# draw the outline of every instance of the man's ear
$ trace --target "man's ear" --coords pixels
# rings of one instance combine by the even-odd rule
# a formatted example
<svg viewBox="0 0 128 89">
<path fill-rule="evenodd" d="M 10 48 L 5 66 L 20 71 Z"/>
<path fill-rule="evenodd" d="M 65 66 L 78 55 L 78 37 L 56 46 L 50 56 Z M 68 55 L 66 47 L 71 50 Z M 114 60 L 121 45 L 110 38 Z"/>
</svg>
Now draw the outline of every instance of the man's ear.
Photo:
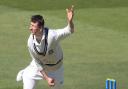
<svg viewBox="0 0 128 89">
<path fill-rule="evenodd" d="M 39 28 L 41 32 L 43 29 L 43 27 L 41 26 Z"/>
</svg>

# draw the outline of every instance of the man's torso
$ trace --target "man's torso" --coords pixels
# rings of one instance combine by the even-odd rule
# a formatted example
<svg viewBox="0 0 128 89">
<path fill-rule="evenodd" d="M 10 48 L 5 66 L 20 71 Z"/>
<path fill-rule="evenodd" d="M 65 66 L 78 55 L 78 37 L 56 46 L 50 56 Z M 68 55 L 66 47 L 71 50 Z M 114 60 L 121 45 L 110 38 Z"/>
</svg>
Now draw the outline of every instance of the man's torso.
<svg viewBox="0 0 128 89">
<path fill-rule="evenodd" d="M 32 58 L 38 60 L 40 60 L 42 63 L 47 64 L 56 64 L 57 62 L 58 61 L 63 59 L 63 53 L 58 41 L 57 41 L 55 37 L 56 37 L 56 32 L 55 34 L 54 30 L 49 30 L 48 35 L 47 41 L 48 45 L 47 46 L 47 51 L 45 56 L 41 55 L 40 55 L 35 52 L 34 45 L 34 43 L 36 47 L 39 52 L 43 52 L 45 43 L 44 35 L 44 33 L 41 41 L 39 44 L 36 40 L 35 37 L 34 38 L 32 34 L 31 34 L 28 40 L 28 48 L 32 55 L 33 55 Z"/>
</svg>

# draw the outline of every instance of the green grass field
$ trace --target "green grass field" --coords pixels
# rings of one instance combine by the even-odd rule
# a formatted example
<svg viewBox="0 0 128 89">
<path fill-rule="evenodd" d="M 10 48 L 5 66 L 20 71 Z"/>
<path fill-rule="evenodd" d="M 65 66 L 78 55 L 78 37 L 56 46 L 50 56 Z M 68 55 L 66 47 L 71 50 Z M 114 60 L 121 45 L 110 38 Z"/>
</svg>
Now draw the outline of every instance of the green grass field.
<svg viewBox="0 0 128 89">
<path fill-rule="evenodd" d="M 69 0 L 63 0 L 62 2 L 58 0 L 50 1 L 51 0 L 44 1 L 46 0 L 37 0 L 41 2 L 41 3 L 36 2 L 36 0 L 29 0 L 25 3 L 26 0 L 2 0 L 0 3 L 0 43 L 1 41 L 0 48 L 1 52 L 0 53 L 0 89 L 22 89 L 22 82 L 17 83 L 15 80 L 18 71 L 26 67 L 30 63 L 31 59 L 28 52 L 27 47 L 27 40 L 30 33 L 28 29 L 30 21 L 30 17 L 35 14 L 40 14 L 44 16 L 46 24 L 44 24 L 50 28 L 63 28 L 66 24 L 66 14 L 65 10 L 68 5 L 75 4 L 75 17 L 74 15 L 75 32 L 73 35 L 61 42 L 64 52 L 65 80 L 64 89 L 105 89 L 105 82 L 106 78 L 113 78 L 117 80 L 117 89 L 128 89 L 128 77 L 127 79 L 128 71 L 127 72 L 128 64 L 128 32 L 127 28 L 128 18 L 128 1 L 124 0 L 81 0 L 77 1 Z M 45 81 L 40 81 L 36 89 L 49 89 Z M 56 2 L 63 3 L 62 5 Z"/>
</svg>

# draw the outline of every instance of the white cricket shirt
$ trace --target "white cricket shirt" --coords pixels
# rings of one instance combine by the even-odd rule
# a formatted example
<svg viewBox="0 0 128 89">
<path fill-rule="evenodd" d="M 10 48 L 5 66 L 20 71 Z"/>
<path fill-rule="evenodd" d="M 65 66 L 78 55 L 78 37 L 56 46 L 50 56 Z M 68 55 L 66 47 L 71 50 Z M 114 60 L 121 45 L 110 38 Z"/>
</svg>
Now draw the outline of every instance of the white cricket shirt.
<svg viewBox="0 0 128 89">
<path fill-rule="evenodd" d="M 69 23 L 65 28 L 61 29 L 56 29 L 52 30 L 54 29 L 49 29 L 48 34 L 47 43 L 48 41 L 47 51 L 45 56 L 37 54 L 34 49 L 34 44 L 35 42 L 36 47 L 39 52 L 43 52 L 44 48 L 45 39 L 45 35 L 44 32 L 40 43 L 37 42 L 35 36 L 33 38 L 33 36 L 31 33 L 29 38 L 28 41 L 28 47 L 30 54 L 32 58 L 31 66 L 32 65 L 38 66 L 36 67 L 40 69 L 38 70 L 42 70 L 43 68 L 43 66 L 38 63 L 37 60 L 39 60 L 44 64 L 56 64 L 58 61 L 63 59 L 63 52 L 59 43 L 59 41 L 65 38 L 71 34 L 71 29 L 69 25 Z"/>
</svg>

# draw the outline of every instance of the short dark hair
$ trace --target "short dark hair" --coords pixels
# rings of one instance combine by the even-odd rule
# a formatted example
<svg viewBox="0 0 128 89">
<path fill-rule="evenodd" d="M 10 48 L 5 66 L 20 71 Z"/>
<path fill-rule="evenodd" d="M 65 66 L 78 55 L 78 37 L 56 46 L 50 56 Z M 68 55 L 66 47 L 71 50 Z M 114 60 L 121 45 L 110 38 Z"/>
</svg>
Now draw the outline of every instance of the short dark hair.
<svg viewBox="0 0 128 89">
<path fill-rule="evenodd" d="M 35 22 L 34 23 L 38 22 L 38 26 L 40 27 L 44 27 L 44 21 L 43 16 L 39 15 L 33 15 L 31 18 L 31 22 Z"/>
</svg>

